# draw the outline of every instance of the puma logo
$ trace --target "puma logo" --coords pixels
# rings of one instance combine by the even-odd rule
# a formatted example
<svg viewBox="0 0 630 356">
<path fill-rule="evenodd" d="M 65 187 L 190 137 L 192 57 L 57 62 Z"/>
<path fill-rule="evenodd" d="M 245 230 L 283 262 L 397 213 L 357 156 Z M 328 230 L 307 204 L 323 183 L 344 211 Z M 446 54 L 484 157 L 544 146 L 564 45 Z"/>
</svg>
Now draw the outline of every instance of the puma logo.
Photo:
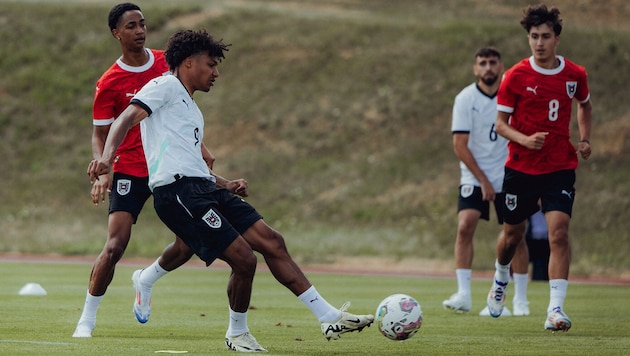
<svg viewBox="0 0 630 356">
<path fill-rule="evenodd" d="M 530 92 L 528 91 L 530 91 L 534 93 L 534 95 L 537 95 L 537 86 L 533 88 L 532 88 L 528 86 L 527 88 L 526 86 L 526 91 Z"/>
</svg>

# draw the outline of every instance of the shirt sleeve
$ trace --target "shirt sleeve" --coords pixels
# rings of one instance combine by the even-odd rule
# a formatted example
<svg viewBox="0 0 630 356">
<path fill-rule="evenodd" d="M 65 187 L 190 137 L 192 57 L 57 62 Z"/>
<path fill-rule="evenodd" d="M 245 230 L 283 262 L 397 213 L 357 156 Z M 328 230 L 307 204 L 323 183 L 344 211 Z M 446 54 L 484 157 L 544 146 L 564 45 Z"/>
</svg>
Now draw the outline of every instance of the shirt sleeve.
<svg viewBox="0 0 630 356">
<path fill-rule="evenodd" d="M 452 114 L 452 120 L 451 133 L 468 133 L 472 130 L 472 126 L 471 117 L 467 103 L 468 102 L 462 92 L 455 97 Z"/>
<path fill-rule="evenodd" d="M 99 89 L 98 84 L 97 86 L 94 99 L 92 112 L 93 114 L 93 126 L 106 126 L 112 124 L 116 116 L 116 100 L 114 91 L 103 89 Z"/>
<path fill-rule="evenodd" d="M 587 72 L 583 68 L 583 74 L 581 77 L 580 81 L 578 83 L 578 91 L 576 97 L 576 98 L 580 103 L 584 103 L 588 101 L 590 98 L 590 91 L 588 85 L 588 76 Z"/>
<path fill-rule="evenodd" d="M 513 113 L 515 105 L 516 99 L 516 94 L 513 89 L 514 81 L 513 71 L 507 71 L 503 77 L 497 94 L 497 107 L 498 111 L 509 113 Z"/>
<path fill-rule="evenodd" d="M 150 115 L 157 110 L 158 110 L 170 101 L 176 89 L 173 85 L 181 85 L 177 79 L 172 80 L 172 77 L 164 76 L 166 77 L 160 77 L 150 80 L 134 97 L 131 102 L 142 107 Z"/>
</svg>

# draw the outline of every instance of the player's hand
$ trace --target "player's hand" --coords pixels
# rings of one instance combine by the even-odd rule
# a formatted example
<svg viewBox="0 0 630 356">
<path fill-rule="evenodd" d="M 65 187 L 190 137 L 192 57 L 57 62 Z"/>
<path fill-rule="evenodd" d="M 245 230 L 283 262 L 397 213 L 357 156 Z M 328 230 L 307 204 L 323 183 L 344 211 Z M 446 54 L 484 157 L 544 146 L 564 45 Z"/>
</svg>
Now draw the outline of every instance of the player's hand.
<svg viewBox="0 0 630 356">
<path fill-rule="evenodd" d="M 111 182 L 109 174 L 105 174 L 100 176 L 92 184 L 91 193 L 91 197 L 94 205 L 98 205 L 100 201 L 105 201 L 105 197 L 111 190 Z"/>
<path fill-rule="evenodd" d="M 585 160 L 589 158 L 591 154 L 591 147 L 589 142 L 587 141 L 580 141 L 577 147 L 577 151 L 582 157 Z"/>
<path fill-rule="evenodd" d="M 481 182 L 482 200 L 485 201 L 494 201 L 496 196 L 496 193 L 492 185 L 489 181 L 486 180 L 485 182 Z"/>
<path fill-rule="evenodd" d="M 96 160 L 92 160 L 88 166 L 87 173 L 89 177 L 92 184 L 99 179 L 100 175 L 109 174 L 111 170 L 111 165 L 105 162 Z"/>
<path fill-rule="evenodd" d="M 550 133 L 546 132 L 537 132 L 532 135 L 528 136 L 527 136 L 522 145 L 530 149 L 535 150 L 541 150 L 544 143 L 546 139 L 546 136 Z"/>
<path fill-rule="evenodd" d="M 248 195 L 248 182 L 244 179 L 239 179 L 235 180 L 232 180 L 228 182 L 226 188 L 231 192 L 242 197 L 247 197 Z"/>
</svg>

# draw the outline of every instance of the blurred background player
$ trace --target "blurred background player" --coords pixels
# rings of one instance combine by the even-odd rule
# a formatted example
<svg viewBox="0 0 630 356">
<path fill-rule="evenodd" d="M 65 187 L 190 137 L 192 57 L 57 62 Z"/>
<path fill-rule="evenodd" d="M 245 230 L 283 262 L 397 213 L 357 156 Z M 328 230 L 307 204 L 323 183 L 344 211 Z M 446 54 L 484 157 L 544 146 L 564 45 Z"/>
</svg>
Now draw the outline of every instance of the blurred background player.
<svg viewBox="0 0 630 356">
<path fill-rule="evenodd" d="M 539 210 L 527 219 L 526 242 L 529 253 L 529 260 L 532 266 L 532 275 L 530 279 L 538 281 L 549 281 L 548 268 L 550 251 L 549 247 L 548 232 L 544 214 Z"/>
<path fill-rule="evenodd" d="M 496 133 L 495 124 L 497 110 L 496 97 L 503 68 L 500 52 L 496 48 L 485 47 L 478 50 L 474 56 L 473 73 L 477 78 L 477 82 L 470 84 L 457 95 L 454 102 L 452 120 L 452 132 L 454 152 L 459 159 L 461 172 L 458 203 L 458 225 L 454 251 L 458 289 L 449 299 L 443 301 L 443 307 L 460 312 L 468 312 L 472 309 L 471 287 L 471 269 L 474 253 L 473 238 L 479 219 L 490 220 L 490 202 L 493 202 L 499 224 L 503 223 L 503 215 L 501 210 L 503 198 L 502 185 L 504 173 L 504 164 L 507 157 L 507 140 Z M 513 265 L 515 269 L 514 278 L 518 291 L 514 299 L 514 315 L 529 315 L 529 310 L 526 294 L 528 278 L 528 257 L 525 242 L 519 245 Z M 487 315 L 487 310 L 483 309 L 480 315 Z M 505 309 L 503 315 L 510 315 L 509 310 Z"/>
</svg>

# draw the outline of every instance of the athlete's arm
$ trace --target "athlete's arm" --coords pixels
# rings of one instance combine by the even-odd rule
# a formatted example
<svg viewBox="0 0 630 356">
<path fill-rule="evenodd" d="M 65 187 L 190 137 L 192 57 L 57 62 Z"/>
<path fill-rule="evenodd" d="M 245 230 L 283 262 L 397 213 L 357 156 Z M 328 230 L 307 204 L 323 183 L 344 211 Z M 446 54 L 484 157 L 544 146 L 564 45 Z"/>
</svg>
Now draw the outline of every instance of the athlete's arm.
<svg viewBox="0 0 630 356">
<path fill-rule="evenodd" d="M 202 156 L 208 167 L 210 171 L 212 171 L 214 160 L 215 162 L 215 157 L 210 151 L 204 143 L 202 141 L 201 150 Z"/>
<path fill-rule="evenodd" d="M 215 177 L 217 186 L 228 190 L 234 194 L 244 197 L 248 197 L 248 182 L 244 179 L 228 180 L 210 170 L 210 173 Z"/>
<path fill-rule="evenodd" d="M 591 117 L 592 105 L 590 100 L 583 103 L 579 103 L 577 109 L 577 115 L 578 127 L 580 135 L 580 140 L 578 144 L 578 151 L 581 155 L 583 159 L 588 159 L 591 154 L 590 138 L 591 130 Z"/>
<path fill-rule="evenodd" d="M 102 155 L 104 146 L 110 129 L 110 125 L 106 125 L 102 126 L 93 126 L 92 145 L 93 159 L 100 159 Z M 111 186 L 110 188 L 111 183 L 109 174 L 100 175 L 98 180 L 93 182 L 90 194 L 95 205 L 98 205 L 99 201 L 105 201 L 106 193 L 110 192 Z"/>
<path fill-rule="evenodd" d="M 517 143 L 527 148 L 535 150 L 540 150 L 542 147 L 548 132 L 537 132 L 529 136 L 522 133 L 517 130 L 509 124 L 509 121 L 511 114 L 503 111 L 498 111 L 497 119 L 495 124 L 495 128 L 498 134 L 513 142 Z"/>
<path fill-rule="evenodd" d="M 100 159 L 93 159 L 89 164 L 87 172 L 92 183 L 97 180 L 100 175 L 107 174 L 111 171 L 112 164 L 115 157 L 115 153 L 130 128 L 137 124 L 148 116 L 148 112 L 139 105 L 132 103 L 126 108 L 112 124 L 103 149 L 103 153 Z"/>
<path fill-rule="evenodd" d="M 485 201 L 492 201 L 495 199 L 496 193 L 491 183 L 483 171 L 478 165 L 472 153 L 468 147 L 469 133 L 453 133 L 453 143 L 454 151 L 459 160 L 465 164 L 470 171 L 481 184 L 482 194 L 482 199 Z"/>
</svg>

